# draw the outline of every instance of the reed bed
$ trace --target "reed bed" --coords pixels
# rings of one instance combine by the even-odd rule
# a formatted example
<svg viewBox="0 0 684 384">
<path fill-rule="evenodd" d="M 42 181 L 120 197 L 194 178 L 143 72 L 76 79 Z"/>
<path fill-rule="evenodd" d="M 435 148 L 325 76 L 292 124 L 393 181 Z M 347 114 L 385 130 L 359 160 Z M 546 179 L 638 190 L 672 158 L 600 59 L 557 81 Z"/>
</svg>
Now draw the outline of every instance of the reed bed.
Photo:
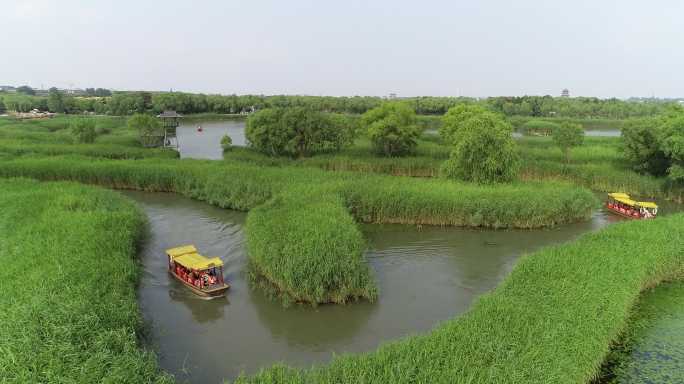
<svg viewBox="0 0 684 384">
<path fill-rule="evenodd" d="M 140 348 L 138 337 L 142 328 L 142 320 L 137 307 L 135 286 L 141 272 L 135 257 L 135 247 L 143 228 L 144 218 L 134 205 L 114 192 L 68 183 L 42 183 L 21 179 L 0 179 L 0 291 L 0 325 L 0 382 L 9 383 L 171 383 L 173 378 L 160 372 L 153 354 Z"/>
<path fill-rule="evenodd" d="M 535 162 L 526 162 L 521 173 L 521 178 L 528 181 L 533 180 L 541 181 L 556 180 L 562 180 L 581 185 L 596 191 L 607 192 L 619 191 L 651 198 L 663 197 L 681 202 L 683 190 L 679 189 L 667 190 L 664 179 L 646 175 L 641 175 L 627 169 L 622 169 L 610 164 L 602 163 L 573 164 L 565 165 L 549 161 L 537 161 Z"/>
<path fill-rule="evenodd" d="M 312 188 L 326 188 L 339 194 L 353 214 L 362 221 L 375 222 L 402 222 L 408 224 L 430 224 L 506 228 L 539 228 L 587 218 L 598 202 L 588 190 L 563 183 L 504 184 L 493 186 L 481 186 L 438 179 L 420 179 L 347 172 L 327 172 L 313 168 L 297 167 L 267 167 L 237 163 L 190 160 L 172 161 L 160 159 L 126 160 L 85 160 L 79 157 L 45 157 L 41 158 L 20 158 L 4 162 L 0 170 L 0 176 L 23 176 L 46 180 L 70 180 L 119 188 L 152 191 L 176 192 L 223 207 L 248 211 L 290 188 L 301 186 Z M 478 223 L 472 222 L 470 216 L 481 216 L 485 219 Z"/>
<path fill-rule="evenodd" d="M 301 369 L 277 365 L 252 376 L 239 378 L 236 383 L 414 383 L 418 382 L 459 383 L 584 383 L 596 378 L 612 344 L 625 329 L 631 309 L 644 289 L 656 285 L 665 280 L 684 276 L 684 215 L 677 214 L 650 221 L 635 221 L 612 225 L 599 232 L 584 235 L 574 242 L 544 249 L 522 258 L 505 281 L 491 293 L 481 296 L 466 314 L 444 323 L 428 333 L 389 343 L 370 353 L 335 357 L 330 364 Z"/>
<path fill-rule="evenodd" d="M 250 269 L 256 281 L 266 279 L 266 288 L 273 287 L 285 302 L 330 303 L 344 303 L 350 300 L 363 299 L 374 300 L 378 294 L 375 283 L 363 254 L 365 243 L 362 235 L 353 219 L 345 208 L 340 197 L 333 192 L 305 187 L 295 187 L 275 197 L 264 204 L 250 211 L 246 225 L 248 253 L 250 257 Z"/>
</svg>

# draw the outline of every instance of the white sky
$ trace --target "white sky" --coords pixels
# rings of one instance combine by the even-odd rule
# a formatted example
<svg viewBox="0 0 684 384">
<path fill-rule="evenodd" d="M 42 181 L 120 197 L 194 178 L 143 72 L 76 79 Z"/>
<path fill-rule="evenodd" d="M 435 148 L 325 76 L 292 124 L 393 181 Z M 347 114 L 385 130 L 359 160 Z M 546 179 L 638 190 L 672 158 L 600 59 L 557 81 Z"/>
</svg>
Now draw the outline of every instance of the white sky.
<svg viewBox="0 0 684 384">
<path fill-rule="evenodd" d="M 170 90 L 230 94 L 386 95 L 393 92 L 399 95 L 474 96 L 559 94 L 562 88 L 569 88 L 572 96 L 625 97 L 635 96 L 684 97 L 684 2 L 673 0 L 634 1 L 588 0 L 567 1 L 517 0 L 450 1 L 358 0 L 332 1 L 296 0 L 192 1 L 0 0 L 0 85 L 18 85 L 72 87 L 104 87 L 118 89 Z"/>
</svg>

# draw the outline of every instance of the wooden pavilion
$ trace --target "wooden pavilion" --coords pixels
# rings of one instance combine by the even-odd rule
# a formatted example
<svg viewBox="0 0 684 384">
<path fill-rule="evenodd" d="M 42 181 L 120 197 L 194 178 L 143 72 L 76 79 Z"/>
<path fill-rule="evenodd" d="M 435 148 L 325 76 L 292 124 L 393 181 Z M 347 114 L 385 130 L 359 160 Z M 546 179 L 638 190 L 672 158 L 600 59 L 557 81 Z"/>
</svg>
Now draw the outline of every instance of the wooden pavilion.
<svg viewBox="0 0 684 384">
<path fill-rule="evenodd" d="M 180 124 L 180 120 L 183 116 L 179 114 L 173 110 L 166 110 L 156 116 L 162 121 L 163 135 L 163 147 L 178 148 L 179 144 L 177 136 L 177 128 Z"/>
</svg>

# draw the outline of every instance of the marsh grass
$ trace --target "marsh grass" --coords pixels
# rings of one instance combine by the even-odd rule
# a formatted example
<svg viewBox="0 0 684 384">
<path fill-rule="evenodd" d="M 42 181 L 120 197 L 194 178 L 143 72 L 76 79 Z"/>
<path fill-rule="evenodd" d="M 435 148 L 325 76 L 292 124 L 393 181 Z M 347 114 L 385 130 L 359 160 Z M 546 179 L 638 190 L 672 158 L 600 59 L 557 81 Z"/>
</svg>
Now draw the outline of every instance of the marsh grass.
<svg viewBox="0 0 684 384">
<path fill-rule="evenodd" d="M 159 372 L 154 354 L 141 349 L 137 338 L 142 322 L 137 306 L 135 288 L 141 270 L 135 258 L 135 246 L 144 223 L 143 215 L 129 202 L 115 192 L 67 183 L 42 183 L 21 179 L 0 179 L 0 186 L 0 299 L 0 381 L 11 383 L 86 383 L 102 382 L 133 383 L 170 383 L 172 378 Z"/>
</svg>

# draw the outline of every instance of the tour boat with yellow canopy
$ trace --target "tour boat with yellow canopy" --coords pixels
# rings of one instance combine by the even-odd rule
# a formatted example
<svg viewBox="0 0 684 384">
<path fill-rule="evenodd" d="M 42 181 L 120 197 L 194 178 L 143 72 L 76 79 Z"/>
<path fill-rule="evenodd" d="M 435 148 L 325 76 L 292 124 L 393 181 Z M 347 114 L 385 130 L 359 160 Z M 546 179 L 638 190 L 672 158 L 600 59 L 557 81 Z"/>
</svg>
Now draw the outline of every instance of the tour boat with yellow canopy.
<svg viewBox="0 0 684 384">
<path fill-rule="evenodd" d="M 647 202 L 635 201 L 627 193 L 608 193 L 608 200 L 606 206 L 608 210 L 619 215 L 636 219 L 647 219 L 656 218 L 658 211 L 658 206 L 653 202 Z"/>
<path fill-rule="evenodd" d="M 165 250 L 168 257 L 168 270 L 171 275 L 175 277 L 196 294 L 201 296 L 210 298 L 224 296 L 230 285 L 224 282 L 223 275 L 223 263 L 221 259 L 217 257 L 210 258 L 200 255 L 194 245 L 186 245 Z"/>
</svg>

